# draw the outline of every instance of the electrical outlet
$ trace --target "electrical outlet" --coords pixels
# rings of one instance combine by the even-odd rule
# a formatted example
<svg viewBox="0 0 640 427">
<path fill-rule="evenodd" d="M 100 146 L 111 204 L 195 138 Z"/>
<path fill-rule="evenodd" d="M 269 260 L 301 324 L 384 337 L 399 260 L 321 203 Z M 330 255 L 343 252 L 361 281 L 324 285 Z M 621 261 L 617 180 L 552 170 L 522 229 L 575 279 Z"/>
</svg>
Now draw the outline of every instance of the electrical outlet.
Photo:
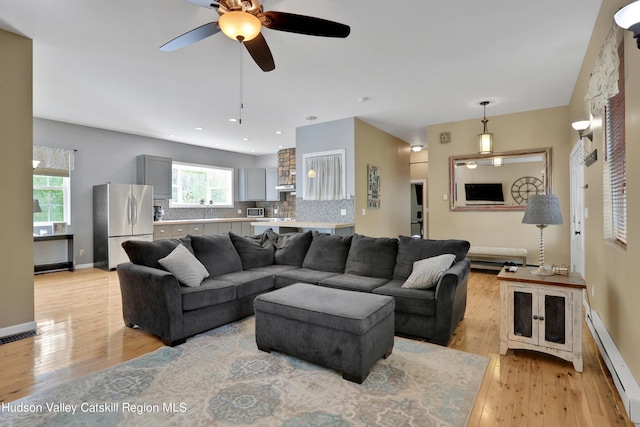
<svg viewBox="0 0 640 427">
<path fill-rule="evenodd" d="M 79 251 L 79 255 L 82 256 L 86 255 L 85 254 L 85 250 L 84 249 L 80 249 Z"/>
<path fill-rule="evenodd" d="M 340 213 L 342 216 L 346 216 L 347 214 L 347 210 L 345 209 L 341 209 Z"/>
<path fill-rule="evenodd" d="M 242 209 L 238 209 L 238 214 L 242 214 Z"/>
<path fill-rule="evenodd" d="M 278 209 L 276 208 L 274 208 L 274 214 L 278 215 L 276 214 L 278 214 Z"/>
</svg>

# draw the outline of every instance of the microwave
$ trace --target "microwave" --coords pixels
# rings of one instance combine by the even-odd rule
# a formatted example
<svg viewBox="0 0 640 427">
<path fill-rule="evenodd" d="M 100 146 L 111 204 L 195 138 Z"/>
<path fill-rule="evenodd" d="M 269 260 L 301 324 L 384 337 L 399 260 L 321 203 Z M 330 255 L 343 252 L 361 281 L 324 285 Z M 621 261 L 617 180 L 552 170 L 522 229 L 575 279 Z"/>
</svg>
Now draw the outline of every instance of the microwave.
<svg viewBox="0 0 640 427">
<path fill-rule="evenodd" d="M 260 218 L 264 217 L 264 208 L 247 208 L 246 212 L 246 216 L 249 218 Z"/>
</svg>

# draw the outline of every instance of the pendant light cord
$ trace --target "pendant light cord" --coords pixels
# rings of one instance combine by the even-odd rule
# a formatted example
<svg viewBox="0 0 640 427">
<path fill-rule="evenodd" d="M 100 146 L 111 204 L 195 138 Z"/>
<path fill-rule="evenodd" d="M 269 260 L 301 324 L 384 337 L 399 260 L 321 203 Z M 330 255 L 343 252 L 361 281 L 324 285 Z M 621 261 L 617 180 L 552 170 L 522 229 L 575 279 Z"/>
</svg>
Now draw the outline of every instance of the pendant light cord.
<svg viewBox="0 0 640 427">
<path fill-rule="evenodd" d="M 242 124 L 243 97 L 243 60 L 242 56 L 243 50 L 243 45 L 242 40 L 239 39 L 239 43 L 240 49 L 239 48 L 240 56 L 239 54 L 240 68 L 240 72 L 239 95 L 239 117 L 238 124 Z"/>
</svg>

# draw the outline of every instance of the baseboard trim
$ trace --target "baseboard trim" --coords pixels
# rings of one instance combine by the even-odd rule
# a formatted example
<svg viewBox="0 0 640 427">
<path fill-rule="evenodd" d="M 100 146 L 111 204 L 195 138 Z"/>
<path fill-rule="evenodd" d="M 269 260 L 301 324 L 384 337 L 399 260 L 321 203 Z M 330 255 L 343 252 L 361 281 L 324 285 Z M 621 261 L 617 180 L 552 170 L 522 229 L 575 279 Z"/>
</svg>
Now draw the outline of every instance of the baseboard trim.
<svg viewBox="0 0 640 427">
<path fill-rule="evenodd" d="M 605 363 L 611 374 L 617 390 L 625 407 L 628 417 L 636 426 L 640 426 L 640 386 L 625 362 L 601 319 L 595 310 L 591 311 L 587 310 L 586 317 L 586 322 L 588 326 Z"/>
<path fill-rule="evenodd" d="M 5 337 L 19 334 L 27 332 L 34 331 L 37 329 L 37 325 L 35 321 L 34 321 L 24 323 L 3 328 L 0 328 L 0 337 Z"/>
</svg>

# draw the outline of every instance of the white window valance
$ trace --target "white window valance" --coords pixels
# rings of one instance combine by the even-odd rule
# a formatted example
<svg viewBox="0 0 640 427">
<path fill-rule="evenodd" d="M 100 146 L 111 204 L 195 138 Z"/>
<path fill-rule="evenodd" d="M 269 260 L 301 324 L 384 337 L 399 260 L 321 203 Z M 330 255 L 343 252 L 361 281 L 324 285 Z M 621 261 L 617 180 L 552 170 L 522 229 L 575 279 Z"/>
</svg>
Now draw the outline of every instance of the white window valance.
<svg viewBox="0 0 640 427">
<path fill-rule="evenodd" d="M 40 162 L 37 167 L 33 170 L 34 175 L 63 176 L 70 177 L 70 171 L 74 169 L 74 158 L 75 151 L 61 148 L 37 145 L 33 145 L 33 159 Z"/>
<path fill-rule="evenodd" d="M 618 49 L 618 41 L 620 37 L 620 28 L 613 22 L 611 28 L 599 53 L 587 87 L 587 93 L 584 99 L 590 102 L 592 115 L 600 115 L 608 100 L 618 93 L 619 64 Z"/>
</svg>

